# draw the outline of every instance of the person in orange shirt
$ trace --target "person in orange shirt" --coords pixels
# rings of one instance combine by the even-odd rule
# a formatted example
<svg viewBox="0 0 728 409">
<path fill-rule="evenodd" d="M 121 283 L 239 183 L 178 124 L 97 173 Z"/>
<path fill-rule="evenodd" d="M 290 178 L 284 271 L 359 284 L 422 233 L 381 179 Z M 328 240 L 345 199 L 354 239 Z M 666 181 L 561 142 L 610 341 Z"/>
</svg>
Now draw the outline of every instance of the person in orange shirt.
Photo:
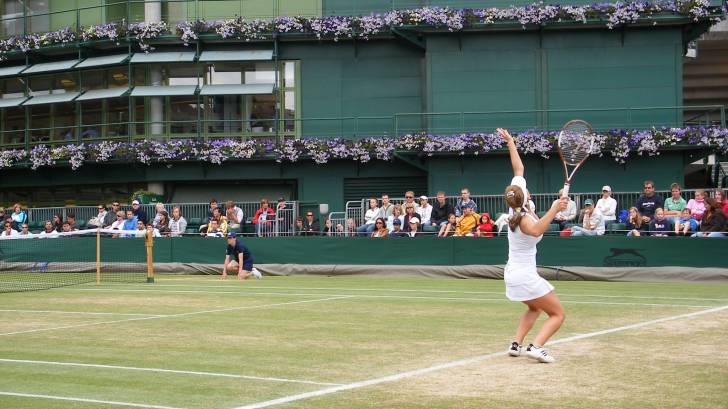
<svg viewBox="0 0 728 409">
<path fill-rule="evenodd" d="M 462 237 L 465 236 L 479 236 L 478 226 L 480 221 L 478 216 L 473 212 L 473 207 L 469 206 L 463 206 L 463 215 L 457 219 L 457 224 L 454 236 Z"/>
</svg>

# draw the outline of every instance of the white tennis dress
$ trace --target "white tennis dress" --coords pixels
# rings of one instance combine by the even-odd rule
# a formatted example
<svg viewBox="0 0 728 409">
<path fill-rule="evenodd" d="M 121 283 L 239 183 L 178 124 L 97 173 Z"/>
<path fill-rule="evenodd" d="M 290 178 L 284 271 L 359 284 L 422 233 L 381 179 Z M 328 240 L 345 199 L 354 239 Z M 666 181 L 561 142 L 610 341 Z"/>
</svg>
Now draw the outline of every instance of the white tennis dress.
<svg viewBox="0 0 728 409">
<path fill-rule="evenodd" d="M 541 297 L 552 291 L 555 288 L 538 274 L 536 261 L 537 245 L 543 236 L 535 237 L 525 234 L 517 227 L 515 231 L 508 229 L 509 257 L 504 273 L 506 288 L 506 296 L 513 301 L 527 301 Z M 515 175 L 510 184 L 521 187 L 524 192 L 525 200 L 529 200 L 525 177 Z M 531 217 L 534 221 L 538 220 L 535 216 L 529 213 L 526 217 Z"/>
</svg>

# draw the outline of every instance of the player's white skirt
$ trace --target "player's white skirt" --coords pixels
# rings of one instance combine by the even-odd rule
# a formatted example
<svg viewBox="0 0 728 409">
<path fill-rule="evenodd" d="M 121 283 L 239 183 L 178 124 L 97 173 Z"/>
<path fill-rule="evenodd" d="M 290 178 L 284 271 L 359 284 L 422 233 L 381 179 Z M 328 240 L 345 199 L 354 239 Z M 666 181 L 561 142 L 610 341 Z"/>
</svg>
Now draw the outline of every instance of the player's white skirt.
<svg viewBox="0 0 728 409">
<path fill-rule="evenodd" d="M 546 280 L 539 276 L 535 265 L 509 264 L 505 266 L 504 278 L 506 286 L 506 295 L 509 300 L 514 301 L 528 301 L 539 298 L 554 290 L 554 287 Z"/>
</svg>

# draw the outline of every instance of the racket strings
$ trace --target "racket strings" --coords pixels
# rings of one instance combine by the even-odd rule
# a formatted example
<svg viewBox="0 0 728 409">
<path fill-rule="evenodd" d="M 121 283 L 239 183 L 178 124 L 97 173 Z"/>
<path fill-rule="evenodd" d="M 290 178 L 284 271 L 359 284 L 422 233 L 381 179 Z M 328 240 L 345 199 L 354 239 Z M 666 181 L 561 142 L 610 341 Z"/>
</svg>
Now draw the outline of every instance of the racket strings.
<svg viewBox="0 0 728 409">
<path fill-rule="evenodd" d="M 566 129 L 561 132 L 558 142 L 558 147 L 564 160 L 568 165 L 575 166 L 582 162 L 584 160 L 591 154 L 594 138 L 589 129 L 580 127 L 576 129 Z"/>
</svg>

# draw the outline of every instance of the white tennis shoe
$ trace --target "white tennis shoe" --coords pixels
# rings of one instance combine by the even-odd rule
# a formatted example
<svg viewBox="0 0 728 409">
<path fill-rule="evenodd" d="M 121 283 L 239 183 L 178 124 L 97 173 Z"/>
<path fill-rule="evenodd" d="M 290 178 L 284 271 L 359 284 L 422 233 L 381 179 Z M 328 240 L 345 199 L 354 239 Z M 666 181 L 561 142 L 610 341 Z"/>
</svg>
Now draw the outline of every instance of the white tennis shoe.
<svg viewBox="0 0 728 409">
<path fill-rule="evenodd" d="M 548 352 L 542 347 L 536 347 L 530 344 L 525 353 L 528 357 L 536 360 L 542 363 L 553 363 L 556 361 L 554 357 L 548 354 Z"/>
<path fill-rule="evenodd" d="M 510 346 L 509 351 L 508 349 L 508 354 L 513 357 L 517 357 L 521 355 L 523 347 L 520 345 L 515 341 L 513 341 Z"/>
<path fill-rule="evenodd" d="M 253 268 L 251 272 L 252 272 L 253 276 L 257 279 L 262 279 L 262 274 L 255 268 Z"/>
</svg>

